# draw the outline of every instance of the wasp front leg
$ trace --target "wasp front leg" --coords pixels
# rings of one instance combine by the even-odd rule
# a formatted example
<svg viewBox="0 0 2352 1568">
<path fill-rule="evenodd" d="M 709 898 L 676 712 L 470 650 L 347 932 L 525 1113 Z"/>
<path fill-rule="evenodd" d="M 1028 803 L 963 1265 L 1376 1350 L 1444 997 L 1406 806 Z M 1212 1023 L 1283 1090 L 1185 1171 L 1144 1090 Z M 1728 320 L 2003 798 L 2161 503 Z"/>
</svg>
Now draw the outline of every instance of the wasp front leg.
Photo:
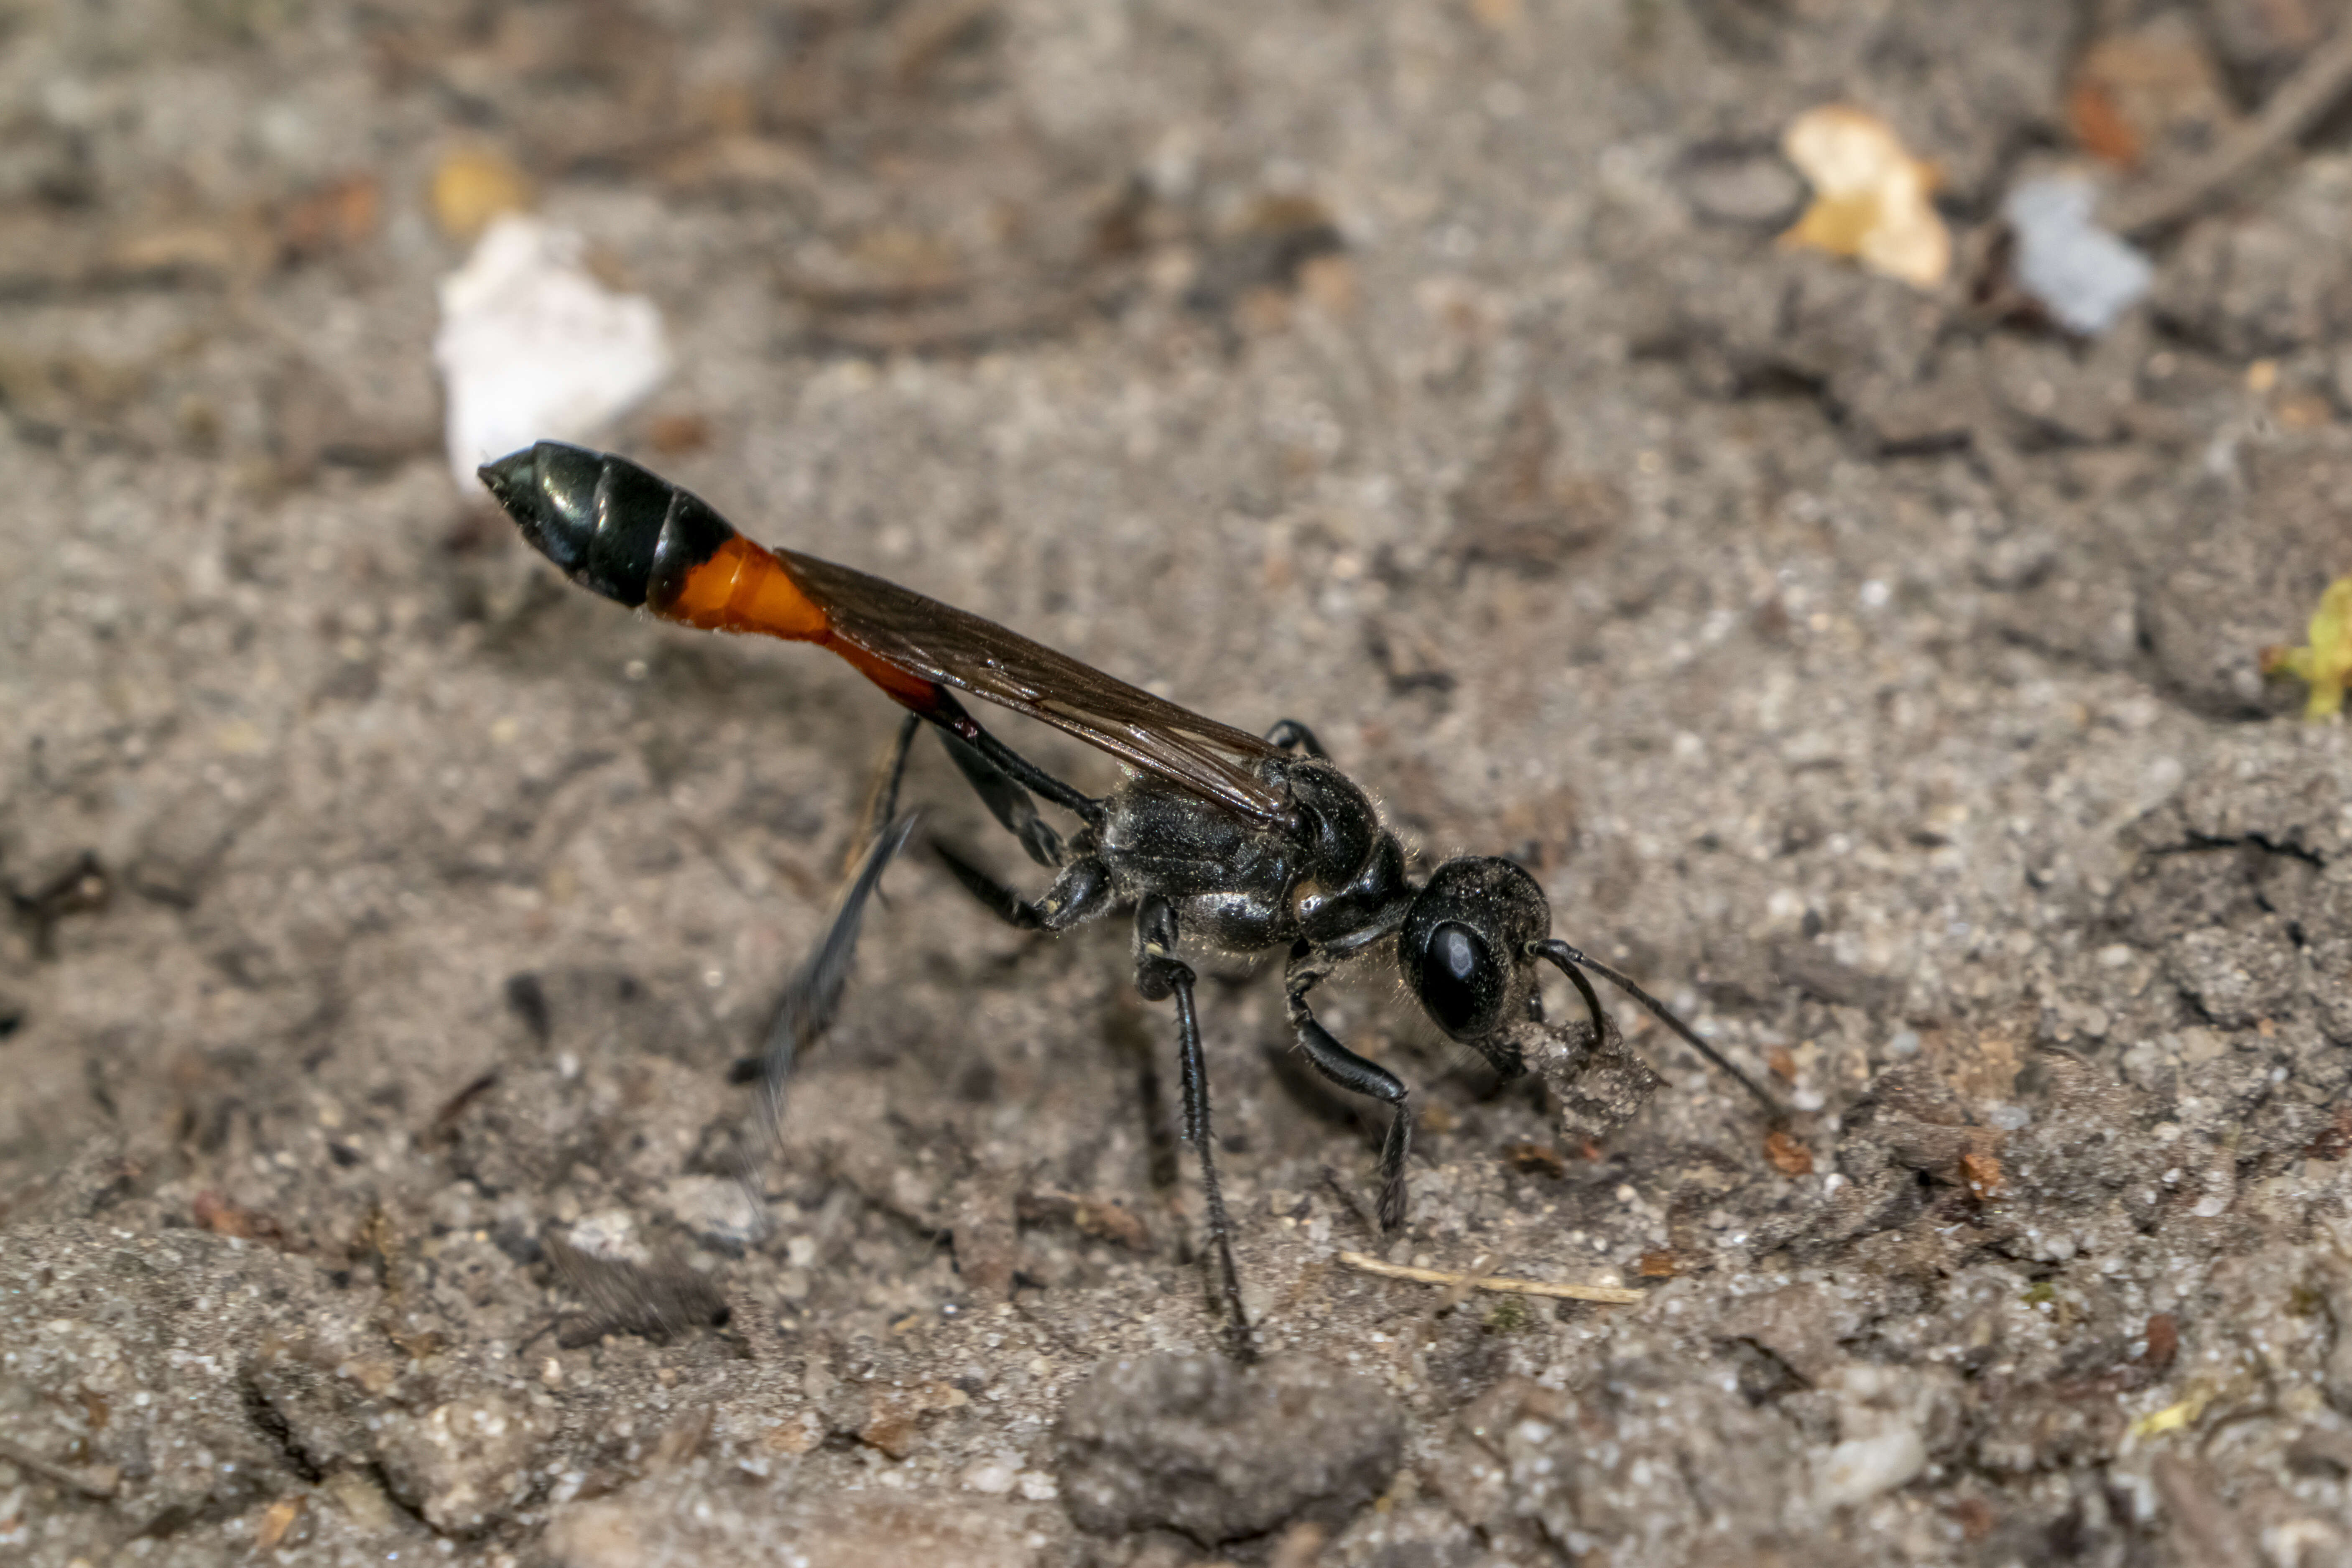
<svg viewBox="0 0 2352 1568">
<path fill-rule="evenodd" d="M 1314 1016 L 1307 996 L 1329 973 L 1332 963 L 1303 941 L 1294 948 L 1285 973 L 1289 1017 L 1300 1047 L 1316 1070 L 1339 1088 L 1381 1100 L 1391 1107 L 1391 1118 L 1381 1155 L 1380 1223 L 1384 1231 L 1393 1231 L 1404 1223 L 1408 1196 L 1406 1164 L 1410 1152 L 1412 1127 L 1407 1088 L 1392 1073 L 1342 1046 Z"/>
</svg>

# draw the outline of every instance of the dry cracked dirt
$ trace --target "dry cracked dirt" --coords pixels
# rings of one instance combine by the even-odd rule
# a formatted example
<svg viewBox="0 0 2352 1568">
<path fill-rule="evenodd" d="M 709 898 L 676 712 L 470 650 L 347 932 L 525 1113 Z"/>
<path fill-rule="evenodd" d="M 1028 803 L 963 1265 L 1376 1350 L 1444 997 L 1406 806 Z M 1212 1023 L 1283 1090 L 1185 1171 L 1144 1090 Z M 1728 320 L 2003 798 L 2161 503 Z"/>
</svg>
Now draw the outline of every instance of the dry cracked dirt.
<svg viewBox="0 0 2352 1568">
<path fill-rule="evenodd" d="M 0 1561 L 26 1563 L 1009 1564 L 1661 1568 L 1680 1563 L 2345 1565 L 2352 1550 L 2352 743 L 2256 670 L 2352 562 L 2347 127 L 2327 121 L 2158 237 L 2152 295 L 2096 342 L 2070 340 L 1979 287 L 2002 191 L 2065 146 L 2070 73 L 2092 33 L 2179 15 L 2242 112 L 2294 68 L 2256 26 L 2325 6 L 1854 0 L 1138 0 L 10 1 L 0 14 Z M 1044 941 L 991 922 L 925 851 L 893 867 L 835 1033 L 792 1085 L 777 1149 L 728 1075 L 826 917 L 895 710 L 832 658 L 661 627 L 565 586 L 449 475 L 429 353 L 436 283 L 466 251 L 434 218 L 434 171 L 457 149 L 490 149 L 669 323 L 677 371 L 610 438 L 764 537 L 906 581 L 1239 726 L 1307 720 L 1423 854 L 1509 853 L 1542 880 L 1562 935 L 1642 978 L 1798 1110 L 1784 1132 L 1635 1009 L 1618 1015 L 1664 1083 L 1629 1123 L 1592 1137 L 1418 1021 L 1378 965 L 1334 991 L 1325 1022 L 1416 1086 L 1412 1216 L 1395 1237 L 1365 1228 L 1381 1118 L 1300 1070 L 1275 975 L 1200 954 L 1215 1126 L 1262 1361 L 1234 1365 L 1201 1268 L 1198 1181 L 1176 1138 L 1171 1011 L 1136 999 L 1120 922 Z M 1773 148 L 1793 113 L 1834 100 L 1870 106 L 1938 168 L 1963 266 L 1935 293 L 1774 244 L 1802 195 Z M 907 784 L 933 834 L 1010 877 L 1034 872 L 927 742 Z M 1638 1306 L 1471 1293 L 1360 1273 L 1348 1250 L 1430 1268 L 1637 1288 Z M 1109 763 L 1010 720 L 1002 732 L 1092 789 Z"/>
</svg>

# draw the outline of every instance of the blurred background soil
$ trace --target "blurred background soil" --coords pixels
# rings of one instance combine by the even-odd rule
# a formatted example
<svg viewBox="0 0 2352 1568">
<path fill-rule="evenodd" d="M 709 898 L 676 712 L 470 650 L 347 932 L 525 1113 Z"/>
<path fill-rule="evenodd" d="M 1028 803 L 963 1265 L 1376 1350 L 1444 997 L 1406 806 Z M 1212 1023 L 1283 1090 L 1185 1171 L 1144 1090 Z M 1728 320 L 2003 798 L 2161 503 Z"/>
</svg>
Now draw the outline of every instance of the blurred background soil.
<svg viewBox="0 0 2352 1568">
<path fill-rule="evenodd" d="M 1379 0 L 1287 5 L 1101 0 L 7 0 L 0 22 L 0 1558 L 10 1562 L 1330 1565 L 2352 1563 L 2352 746 L 2257 668 L 2352 564 L 2352 122 L 2324 0 Z M 921 853 L 893 868 L 837 1032 L 798 1080 L 755 1194 L 737 1180 L 757 1109 L 725 1079 L 824 918 L 896 710 L 834 659 L 663 628 L 565 586 L 450 477 L 434 370 L 435 282 L 464 261 L 483 205 L 521 200 L 588 237 L 597 275 L 660 306 L 677 367 L 609 437 L 764 538 L 886 574 L 1243 727 L 1307 721 L 1424 854 L 1509 852 L 1543 879 L 1562 935 L 1640 976 L 1803 1110 L 1783 1136 L 1663 1030 L 1623 1020 L 1667 1082 L 1630 1126 L 1591 1141 L 1412 1017 L 1387 973 L 1355 975 L 1324 1019 L 1418 1087 L 1413 1219 L 1393 1238 L 1363 1229 L 1380 1119 L 1301 1072 L 1273 977 L 1204 955 L 1203 1027 L 1260 1366 L 1231 1367 L 1198 1264 L 1198 1186 L 1173 1133 L 1171 1013 L 1136 1001 L 1123 924 L 1040 941 L 993 924 Z M 1843 101 L 1878 114 L 1933 171 L 1954 259 L 1927 289 L 1776 239 L 1807 201 L 1779 140 L 1801 110 Z M 2004 193 L 2057 163 L 2094 166 L 2156 266 L 2152 289 L 2095 339 L 2060 332 L 2005 275 Z M 1452 1291 L 1354 1272 L 1349 1248 L 1412 1265 L 1642 1288 L 1638 1308 Z M 1017 878 L 1032 871 L 926 742 L 908 784 L 935 831 Z M 2222 181 L 2193 178 L 2299 89 L 2319 102 Z M 1109 763 L 1008 719 L 1001 732 L 1094 790 Z"/>
</svg>

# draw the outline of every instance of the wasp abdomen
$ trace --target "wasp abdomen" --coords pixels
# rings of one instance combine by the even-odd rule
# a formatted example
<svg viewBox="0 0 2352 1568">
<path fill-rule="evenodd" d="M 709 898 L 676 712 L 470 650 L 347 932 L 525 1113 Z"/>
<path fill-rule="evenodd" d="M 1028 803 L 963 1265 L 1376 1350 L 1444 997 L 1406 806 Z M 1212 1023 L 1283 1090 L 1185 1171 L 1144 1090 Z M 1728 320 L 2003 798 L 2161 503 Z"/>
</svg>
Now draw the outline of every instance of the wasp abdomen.
<svg viewBox="0 0 2352 1568">
<path fill-rule="evenodd" d="M 625 458 L 555 441 L 543 441 L 480 468 L 478 474 L 531 544 L 580 585 L 635 608 L 651 600 L 656 609 L 677 597 L 689 575 L 737 535 L 730 524 L 699 499 Z"/>
</svg>

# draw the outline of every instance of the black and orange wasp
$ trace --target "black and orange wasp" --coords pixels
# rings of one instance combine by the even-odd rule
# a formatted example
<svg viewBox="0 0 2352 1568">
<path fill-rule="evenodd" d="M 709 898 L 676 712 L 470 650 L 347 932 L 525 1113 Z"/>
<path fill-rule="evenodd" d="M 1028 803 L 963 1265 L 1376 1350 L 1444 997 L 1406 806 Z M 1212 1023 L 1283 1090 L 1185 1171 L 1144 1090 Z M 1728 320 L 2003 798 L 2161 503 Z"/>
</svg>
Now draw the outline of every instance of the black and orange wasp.
<svg viewBox="0 0 2352 1568">
<path fill-rule="evenodd" d="M 1545 1027 L 1537 964 L 1557 965 L 1578 989 L 1598 1043 L 1608 1027 L 1587 970 L 1621 988 L 1773 1111 L 1775 1100 L 1634 981 L 1552 935 L 1549 904 L 1533 876 L 1506 858 L 1456 857 L 1416 881 L 1400 839 L 1303 724 L 1285 719 L 1261 737 L 1202 717 L 980 617 L 859 571 L 746 540 L 704 501 L 630 459 L 548 440 L 481 467 L 481 479 L 529 542 L 581 587 L 684 626 L 814 642 L 835 651 L 908 710 L 891 780 L 925 721 L 992 815 L 1055 879 L 1031 901 L 941 844 L 932 846 L 949 870 L 993 914 L 1019 928 L 1056 932 L 1118 910 L 1133 911 L 1136 986 L 1148 1001 L 1175 1001 L 1184 1139 L 1196 1149 L 1222 1291 L 1238 1349 L 1250 1343 L 1213 1152 L 1193 970 L 1180 955 L 1180 940 L 1237 954 L 1285 949 L 1288 1017 L 1307 1062 L 1339 1088 L 1383 1102 L 1391 1111 L 1380 1158 L 1379 1225 L 1390 1231 L 1404 1223 L 1412 1125 L 1406 1086 L 1390 1070 L 1344 1047 L 1314 1016 L 1311 994 L 1339 965 L 1385 952 L 1435 1026 L 1509 1077 L 1523 1072 L 1530 1032 Z M 772 1089 L 837 1005 L 864 905 L 908 830 L 899 819 L 870 848 L 828 935 L 789 985 L 761 1068 Z M 1073 735 L 1124 763 L 1125 775 L 1106 795 L 1092 797 L 1031 763 L 975 721 L 955 693 L 970 693 Z M 1078 823 L 1066 838 L 1038 814 L 1040 797 Z"/>
</svg>

